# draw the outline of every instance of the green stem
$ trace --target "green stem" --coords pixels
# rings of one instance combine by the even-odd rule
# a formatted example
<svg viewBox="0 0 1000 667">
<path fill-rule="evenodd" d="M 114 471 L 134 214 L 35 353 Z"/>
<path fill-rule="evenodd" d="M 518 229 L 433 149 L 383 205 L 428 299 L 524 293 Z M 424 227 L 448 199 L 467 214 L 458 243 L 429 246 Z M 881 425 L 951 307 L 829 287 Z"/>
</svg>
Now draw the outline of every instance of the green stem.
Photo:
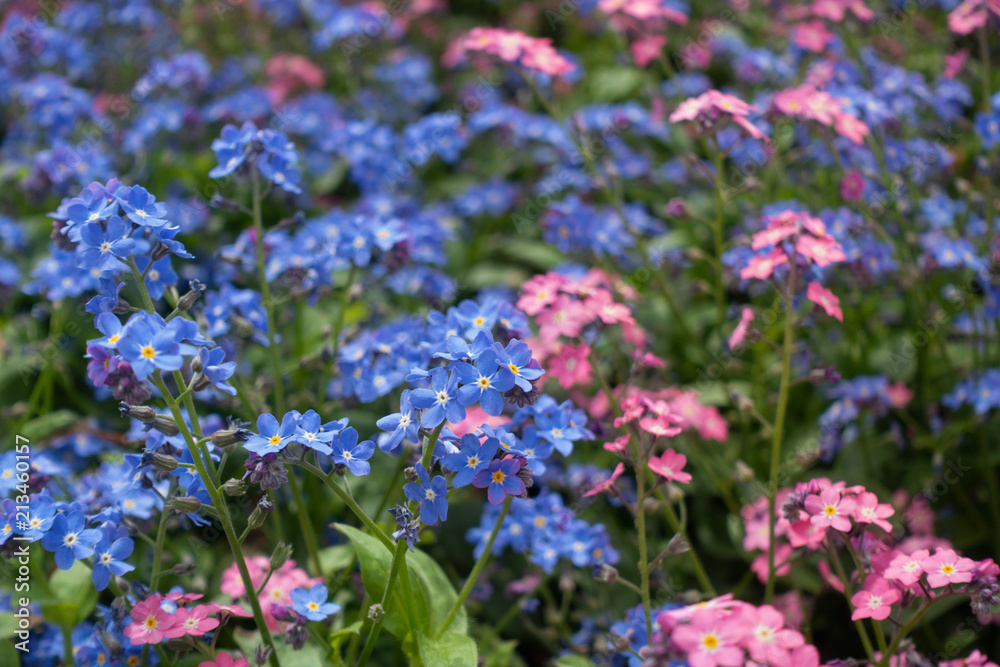
<svg viewBox="0 0 1000 667">
<path fill-rule="evenodd" d="M 442 420 L 442 423 L 437 426 L 426 443 L 422 455 L 421 462 L 424 467 L 429 473 L 432 462 L 433 453 L 440 435 L 446 422 Z"/>
<path fill-rule="evenodd" d="M 167 388 L 158 370 L 150 377 L 161 393 L 180 429 L 190 454 L 213 504 L 217 511 L 236 563 L 263 643 L 271 648 L 270 661 L 272 667 L 280 667 L 280 663 L 274 648 L 274 644 L 262 612 L 260 602 L 255 590 L 227 505 L 212 481 L 211 477 L 199 452 L 195 441 L 183 420 L 180 408 Z"/>
<path fill-rule="evenodd" d="M 442 636 L 449 628 L 478 579 L 490 558 L 493 545 L 507 515 L 512 501 L 512 496 L 508 496 L 503 506 L 484 549 L 472 570 L 437 634 L 437 638 Z"/>
<path fill-rule="evenodd" d="M 270 289 L 266 275 L 266 262 L 264 242 L 264 232 L 261 205 L 262 197 L 257 170 L 254 166 L 251 170 L 252 178 L 252 197 L 253 203 L 252 214 L 256 239 L 256 262 L 260 284 L 263 303 L 267 314 L 268 336 L 268 343 L 274 376 L 274 395 L 275 411 L 279 416 L 284 414 L 284 393 L 280 360 L 277 348 L 275 344 L 275 329 L 274 304 L 271 298 Z"/>
<path fill-rule="evenodd" d="M 319 576 L 323 576 L 318 553 L 317 539 L 307 510 L 308 506 L 304 501 L 300 483 L 294 472 L 290 471 L 288 478 L 290 488 L 296 508 L 299 524 L 302 531 L 309 558 L 315 571 Z"/>
<path fill-rule="evenodd" d="M 646 482 L 645 468 L 646 464 L 638 437 L 633 439 L 635 443 L 635 470 L 637 493 L 635 523 L 638 534 L 640 587 L 646 628 L 648 638 L 653 636 L 651 612 L 651 602 L 646 531 L 645 524 L 645 501 L 646 493 L 645 486 Z"/>
<path fill-rule="evenodd" d="M 169 516 L 169 510 L 164 506 L 160 518 L 154 548 L 152 572 L 150 583 L 150 590 L 155 594 L 161 573 L 162 554 L 164 547 L 166 532 L 166 527 Z"/>
<path fill-rule="evenodd" d="M 688 545 L 687 555 L 702 590 L 710 597 L 716 597 L 716 592 L 688 536 L 686 530 L 679 520 L 671 504 L 663 491 L 658 488 L 654 491 L 664 506 L 668 524 L 675 533 L 679 533 Z"/>
<path fill-rule="evenodd" d="M 786 305 L 782 354 L 782 366 L 778 402 L 774 425 L 771 453 L 768 493 L 769 520 L 768 565 L 768 574 L 765 593 L 765 604 L 771 604 L 775 588 L 775 550 L 776 498 L 783 432 L 789 394 L 791 353 L 794 331 L 794 301 L 796 277 L 796 259 L 794 254 L 790 262 L 788 285 L 785 297 Z"/>
<path fill-rule="evenodd" d="M 925 603 L 897 633 L 877 664 L 877 667 L 888 667 L 891 656 L 895 654 L 900 644 L 929 610 L 938 602 L 951 596 L 942 596 L 932 599 L 928 599 Z"/>
<path fill-rule="evenodd" d="M 718 320 L 720 327 L 725 324 L 726 318 L 724 272 L 722 260 L 724 241 L 724 212 L 725 204 L 723 196 L 723 173 L 725 156 L 716 143 L 715 145 L 714 161 L 715 165 L 715 181 L 714 185 L 715 215 L 712 226 L 714 243 L 714 267 L 716 276 L 715 297 Z"/>
<path fill-rule="evenodd" d="M 841 562 L 836 552 L 831 543 L 827 543 L 827 551 L 836 572 L 844 587 L 844 591 L 851 613 L 855 610 L 854 605 L 850 602 L 852 595 L 852 587 Z M 874 663 L 874 651 L 869 637 L 862 621 L 858 618 L 854 623 L 869 660 Z"/>
<path fill-rule="evenodd" d="M 368 636 L 358 663 L 359 667 L 365 667 L 370 659 L 371 654 L 381 630 L 391 595 L 401 567 L 405 567 L 405 553 L 407 546 L 406 540 L 399 540 L 396 545 L 386 585 L 381 602 L 383 614 L 374 624 Z"/>
<path fill-rule="evenodd" d="M 64 667 L 74 667 L 73 641 L 72 638 L 72 624 L 67 623 L 62 626 L 62 634 L 64 654 Z M 148 644 L 144 648 L 148 650 Z M 147 654 L 144 651 L 144 656 Z"/>
</svg>

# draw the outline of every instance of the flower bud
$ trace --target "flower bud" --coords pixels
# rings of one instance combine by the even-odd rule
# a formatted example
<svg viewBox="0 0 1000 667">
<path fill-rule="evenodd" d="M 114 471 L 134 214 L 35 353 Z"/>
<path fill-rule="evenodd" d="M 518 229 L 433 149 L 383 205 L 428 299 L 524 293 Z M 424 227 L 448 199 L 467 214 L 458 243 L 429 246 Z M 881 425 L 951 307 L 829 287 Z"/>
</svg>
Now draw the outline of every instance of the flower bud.
<svg viewBox="0 0 1000 667">
<path fill-rule="evenodd" d="M 279 570 L 288 560 L 292 552 L 292 547 L 288 544 L 280 542 L 275 548 L 271 556 L 270 563 L 270 568 L 273 572 Z"/>
<path fill-rule="evenodd" d="M 268 513 L 274 509 L 274 505 L 265 498 L 262 498 L 249 517 L 248 522 L 250 529 L 258 529 L 264 522 Z"/>
<path fill-rule="evenodd" d="M 675 555 L 684 553 L 690 550 L 690 546 L 688 543 L 680 533 L 676 533 L 669 541 L 665 551 L 669 555 Z"/>
<path fill-rule="evenodd" d="M 751 467 L 741 460 L 737 460 L 734 465 L 734 476 L 736 480 L 742 483 L 750 483 L 755 477 L 755 472 Z"/>
<path fill-rule="evenodd" d="M 261 644 L 256 647 L 254 654 L 254 662 L 258 667 L 262 666 L 268 662 L 272 649 L 271 647 L 264 644 Z"/>
<path fill-rule="evenodd" d="M 212 195 L 208 202 L 208 206 L 213 209 L 231 212 L 239 212 L 243 209 L 239 203 L 225 197 L 218 193 Z"/>
<path fill-rule="evenodd" d="M 178 496 L 167 501 L 166 507 L 177 512 L 186 514 L 198 512 L 203 504 L 197 498 L 190 496 Z"/>
<path fill-rule="evenodd" d="M 171 572 L 176 576 L 186 576 L 194 573 L 197 569 L 197 564 L 192 562 L 183 562 L 173 566 Z"/>
<path fill-rule="evenodd" d="M 232 497 L 238 497 L 244 495 L 247 490 L 245 483 L 236 478 L 231 478 L 222 485 L 222 488 L 226 495 Z"/>
<path fill-rule="evenodd" d="M 602 563 L 595 567 L 594 576 L 595 580 L 605 583 L 614 583 L 618 577 L 618 572 L 616 568 L 606 563 Z"/>
<path fill-rule="evenodd" d="M 170 248 L 166 245 L 159 241 L 151 253 L 151 261 L 155 262 L 166 257 L 171 254 Z"/>
<path fill-rule="evenodd" d="M 812 450 L 801 451 L 796 453 L 795 456 L 796 463 L 801 467 L 806 468 L 810 467 L 816 463 L 820 456 L 820 449 L 810 449 Z"/>
<path fill-rule="evenodd" d="M 152 466 L 157 469 L 169 472 L 177 469 L 178 465 L 178 461 L 174 457 L 161 454 L 157 452 L 152 452 Z"/>
<path fill-rule="evenodd" d="M 206 290 L 206 286 L 196 279 L 189 282 L 189 291 L 182 295 L 178 301 L 176 307 L 178 311 L 184 312 L 188 311 L 195 302 L 203 295 Z"/>
<path fill-rule="evenodd" d="M 216 431 L 211 437 L 212 444 L 220 448 L 227 448 L 246 441 L 253 435 L 249 430 L 236 425 L 231 425 L 229 428 Z"/>
<path fill-rule="evenodd" d="M 179 434 L 180 432 L 179 428 L 175 422 L 169 419 L 162 417 L 157 417 L 151 422 L 149 422 L 149 427 L 158 431 L 168 436 L 174 436 Z"/>
<path fill-rule="evenodd" d="M 368 611 L 368 618 L 376 623 L 384 617 L 385 613 L 384 609 L 381 604 L 377 603 L 372 605 L 371 605 Z"/>
<path fill-rule="evenodd" d="M 121 401 L 118 406 L 120 412 L 123 417 L 129 417 L 134 418 L 144 423 L 152 423 L 156 418 L 156 413 L 154 409 L 150 407 L 142 405 L 129 405 L 126 401 Z"/>
</svg>

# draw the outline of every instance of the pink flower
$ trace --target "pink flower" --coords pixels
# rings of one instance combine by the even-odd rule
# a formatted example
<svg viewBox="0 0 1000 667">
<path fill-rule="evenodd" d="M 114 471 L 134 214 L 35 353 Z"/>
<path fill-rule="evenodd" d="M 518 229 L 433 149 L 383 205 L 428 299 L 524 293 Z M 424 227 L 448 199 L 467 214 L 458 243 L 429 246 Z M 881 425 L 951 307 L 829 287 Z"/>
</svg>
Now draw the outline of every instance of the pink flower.
<svg viewBox="0 0 1000 667">
<path fill-rule="evenodd" d="M 883 574 L 884 578 L 887 580 L 897 581 L 904 586 L 911 586 L 917 582 L 924 573 L 921 563 L 929 558 L 929 550 L 919 550 L 909 554 L 900 554 L 891 561 Z"/>
<path fill-rule="evenodd" d="M 839 490 L 835 488 L 827 488 L 818 495 L 809 495 L 805 501 L 805 509 L 811 516 L 811 523 L 821 527 L 831 527 L 836 530 L 847 532 L 851 529 L 851 522 L 849 518 L 855 507 L 856 503 L 855 499 L 851 497 L 842 497 Z"/>
<path fill-rule="evenodd" d="M 612 442 L 604 443 L 603 447 L 606 451 L 617 452 L 625 451 L 628 446 L 630 436 L 628 433 L 617 438 Z"/>
<path fill-rule="evenodd" d="M 784 251 L 779 248 L 773 248 L 767 255 L 761 256 L 759 255 L 751 258 L 747 266 L 742 269 L 741 274 L 742 279 L 756 278 L 761 279 L 766 279 L 772 275 L 775 268 L 782 264 L 787 263 L 788 258 Z"/>
<path fill-rule="evenodd" d="M 754 314 L 752 308 L 744 308 L 741 313 L 740 320 L 730 337 L 728 343 L 731 350 L 742 343 L 745 338 L 748 326 L 754 320 Z"/>
<path fill-rule="evenodd" d="M 791 31 L 792 42 L 797 46 L 804 49 L 818 53 L 823 52 L 833 40 L 834 36 L 826 28 L 821 21 L 813 20 L 795 25 Z"/>
<path fill-rule="evenodd" d="M 846 172 L 841 182 L 840 192 L 843 199 L 850 201 L 859 201 L 863 195 L 866 188 L 866 183 L 860 171 L 853 169 Z"/>
<path fill-rule="evenodd" d="M 655 436 L 662 437 L 674 437 L 682 431 L 681 427 L 677 425 L 679 420 L 675 415 L 668 413 L 656 414 L 658 415 L 644 417 L 638 421 L 641 429 Z"/>
<path fill-rule="evenodd" d="M 966 0 L 953 10 L 948 17 L 948 26 L 951 31 L 961 35 L 965 35 L 969 34 L 977 28 L 983 27 L 986 23 L 988 15 L 984 0 Z"/>
<path fill-rule="evenodd" d="M 596 7 L 602 12 L 608 14 L 620 13 L 642 21 L 653 19 L 666 19 L 685 26 L 688 21 L 688 17 L 679 11 L 663 5 L 659 0 L 601 0 Z"/>
<path fill-rule="evenodd" d="M 166 632 L 172 629 L 177 621 L 174 616 L 159 606 L 163 596 L 155 594 L 134 606 L 130 613 L 131 623 L 125 628 L 124 633 L 131 641 L 132 645 L 157 644 L 166 639 Z"/>
<path fill-rule="evenodd" d="M 804 644 L 804 637 L 796 631 L 784 628 L 785 618 L 778 610 L 769 605 L 764 605 L 749 614 L 748 624 L 750 629 L 745 642 L 751 658 L 759 662 L 774 664 L 785 664 L 788 659 L 788 651 Z"/>
<path fill-rule="evenodd" d="M 229 655 L 221 652 L 216 655 L 215 661 L 204 661 L 199 663 L 198 667 L 250 667 L 248 660 L 245 658 L 234 659 Z"/>
<path fill-rule="evenodd" d="M 943 77 L 949 79 L 953 78 L 957 75 L 964 69 L 969 53 L 967 49 L 962 49 L 955 53 L 944 56 L 945 62 L 945 69 L 943 73 Z"/>
<path fill-rule="evenodd" d="M 540 334 L 542 338 L 554 339 L 561 335 L 573 338 L 577 337 L 583 327 L 595 319 L 596 314 L 588 308 L 581 302 L 566 295 L 560 295 L 549 309 L 538 315 L 536 320 L 540 328 Z"/>
<path fill-rule="evenodd" d="M 894 515 L 895 511 L 890 504 L 879 504 L 876 494 L 869 492 L 864 492 L 858 496 L 856 505 L 853 516 L 856 522 L 861 523 L 871 523 L 877 525 L 887 532 L 891 532 L 892 528 L 891 524 L 884 519 Z"/>
<path fill-rule="evenodd" d="M 679 648 L 688 653 L 687 658 L 691 667 L 740 667 L 743 663 L 743 651 L 740 646 L 745 632 L 742 619 L 729 617 L 721 620 L 712 609 L 701 609 L 692 615 L 690 624 L 678 626 L 671 636 L 671 641 Z"/>
<path fill-rule="evenodd" d="M 852 615 L 852 620 L 857 620 L 865 618 L 871 618 L 875 620 L 883 620 L 889 616 L 891 609 L 891 605 L 900 601 L 901 597 L 900 591 L 894 588 L 886 581 L 880 577 L 871 574 L 866 580 L 864 589 L 853 595 L 850 602 L 856 608 Z"/>
<path fill-rule="evenodd" d="M 521 291 L 522 295 L 517 303 L 517 307 L 529 315 L 535 316 L 551 305 L 559 294 L 560 287 L 566 282 L 565 278 L 556 274 L 535 275 L 523 285 Z"/>
<path fill-rule="evenodd" d="M 791 565 L 789 559 L 793 551 L 793 547 L 788 544 L 779 544 L 775 552 L 775 572 L 776 576 L 784 576 L 790 573 L 791 569 Z M 760 582 L 766 585 L 769 574 L 769 553 L 766 549 L 763 553 L 757 556 L 752 562 L 750 568 L 757 576 Z"/>
<path fill-rule="evenodd" d="M 830 291 L 823 287 L 818 282 L 809 282 L 807 290 L 807 297 L 822 308 L 829 316 L 833 317 L 839 321 L 843 322 L 843 313 L 839 305 L 839 299 Z"/>
<path fill-rule="evenodd" d="M 568 390 L 577 385 L 591 383 L 592 369 L 589 359 L 591 349 L 588 345 L 582 344 L 578 346 L 565 345 L 558 354 L 550 358 L 547 363 L 549 374 L 557 379 L 562 387 Z"/>
<path fill-rule="evenodd" d="M 207 615 L 213 611 L 208 605 L 200 605 L 190 609 L 180 607 L 175 613 L 176 624 L 163 632 L 167 638 L 178 638 L 186 635 L 201 636 L 219 626 L 219 621 L 214 618 L 208 618 Z"/>
<path fill-rule="evenodd" d="M 758 250 L 770 246 L 775 246 L 785 239 L 798 233 L 798 228 L 792 224 L 783 224 L 779 222 L 778 224 L 769 224 L 767 228 L 754 234 L 751 241 L 751 249 Z"/>
<path fill-rule="evenodd" d="M 788 535 L 789 543 L 794 547 L 801 547 L 818 548 L 825 537 L 826 533 L 825 528 L 812 523 L 810 519 L 793 522 L 789 529 Z"/>
<path fill-rule="evenodd" d="M 624 472 L 624 464 L 619 462 L 607 480 L 596 485 L 588 491 L 583 494 L 583 497 L 591 497 L 599 493 L 607 491 L 614 485 L 616 481 Z"/>
<path fill-rule="evenodd" d="M 979 650 L 974 650 L 967 658 L 957 660 L 940 662 L 939 667 L 997 667 L 997 663 L 991 661 L 985 656 L 981 654 Z"/>
<path fill-rule="evenodd" d="M 972 571 L 977 564 L 972 559 L 959 557 L 953 549 L 938 549 L 933 556 L 924 560 L 920 563 L 921 567 L 927 574 L 928 584 L 933 588 L 941 587 L 951 583 L 966 583 L 972 580 Z"/>
<path fill-rule="evenodd" d="M 904 408 L 913 397 L 913 391 L 908 389 L 903 382 L 898 382 L 888 386 L 886 393 L 891 406 L 895 408 Z"/>
<path fill-rule="evenodd" d="M 563 76 L 573 71 L 575 67 L 552 47 L 549 39 L 534 38 L 517 31 L 511 31 L 498 28 L 477 27 L 451 44 L 442 58 L 443 63 L 447 66 L 452 67 L 458 64 L 468 52 L 482 52 L 512 63 L 520 62 L 521 66 L 553 76 Z"/>
<path fill-rule="evenodd" d="M 838 134 L 848 139 L 858 146 L 864 145 L 864 140 L 870 131 L 868 127 L 864 122 L 852 115 L 845 112 L 842 112 L 836 116 L 834 128 Z"/>
<path fill-rule="evenodd" d="M 716 90 L 710 90 L 701 95 L 683 101 L 669 117 L 670 122 L 674 123 L 712 117 L 719 112 L 728 115 L 732 120 L 743 128 L 751 137 L 759 139 L 767 139 L 763 133 L 746 119 L 751 111 L 757 111 L 757 108 L 732 95 L 722 93 Z"/>
<path fill-rule="evenodd" d="M 211 602 L 206 605 L 211 613 L 230 614 L 239 617 L 251 617 L 253 614 L 241 605 L 229 604 L 222 604 L 214 602 Z"/>
<path fill-rule="evenodd" d="M 630 49 L 635 60 L 638 66 L 644 68 L 651 62 L 658 58 L 667 41 L 666 37 L 655 35 L 642 38 L 634 42 L 630 45 Z"/>
<path fill-rule="evenodd" d="M 833 263 L 846 261 L 846 257 L 839 242 L 828 236 L 818 238 L 804 234 L 797 239 L 796 246 L 797 252 L 812 260 L 821 268 Z"/>
<path fill-rule="evenodd" d="M 682 471 L 686 463 L 686 456 L 678 453 L 672 449 L 668 449 L 659 457 L 651 456 L 648 463 L 651 470 L 655 473 L 665 478 L 669 481 L 675 481 L 681 483 L 689 483 L 693 477 L 688 473 Z"/>
</svg>

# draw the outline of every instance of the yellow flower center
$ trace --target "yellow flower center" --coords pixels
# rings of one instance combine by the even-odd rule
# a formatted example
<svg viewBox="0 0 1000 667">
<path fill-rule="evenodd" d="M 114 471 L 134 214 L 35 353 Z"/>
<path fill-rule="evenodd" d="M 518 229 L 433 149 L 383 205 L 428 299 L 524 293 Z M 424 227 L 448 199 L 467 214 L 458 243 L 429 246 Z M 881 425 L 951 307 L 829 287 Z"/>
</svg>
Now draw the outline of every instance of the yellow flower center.
<svg viewBox="0 0 1000 667">
<path fill-rule="evenodd" d="M 142 356 L 147 359 L 153 359 L 156 353 L 153 347 L 147 345 L 147 346 L 143 347 L 141 351 Z"/>
<path fill-rule="evenodd" d="M 505 475 L 502 471 L 498 471 L 494 472 L 492 476 L 493 481 L 497 483 L 501 483 L 505 480 Z"/>
</svg>

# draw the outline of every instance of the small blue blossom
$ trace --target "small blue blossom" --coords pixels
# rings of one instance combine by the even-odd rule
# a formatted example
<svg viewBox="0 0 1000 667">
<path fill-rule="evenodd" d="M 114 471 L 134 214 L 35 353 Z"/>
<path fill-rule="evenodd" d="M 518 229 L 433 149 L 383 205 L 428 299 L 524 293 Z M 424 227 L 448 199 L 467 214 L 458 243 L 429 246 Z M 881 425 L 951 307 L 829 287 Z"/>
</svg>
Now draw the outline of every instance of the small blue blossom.
<svg viewBox="0 0 1000 667">
<path fill-rule="evenodd" d="M 412 482 L 404 485 L 404 493 L 409 500 L 420 503 L 420 521 L 427 525 L 433 525 L 439 520 L 443 522 L 447 519 L 447 482 L 443 476 L 435 476 L 432 481 L 424 465 L 418 462 L 414 468 L 420 480 L 419 484 Z"/>
<path fill-rule="evenodd" d="M 374 453 L 374 444 L 370 439 L 358 443 L 358 433 L 356 429 L 350 427 L 343 430 L 337 437 L 332 446 L 333 450 L 332 456 L 335 463 L 345 465 L 354 476 L 367 476 L 370 472 L 370 465 L 368 461 Z"/>
<path fill-rule="evenodd" d="M 42 547 L 47 551 L 54 552 L 54 556 L 57 567 L 62 570 L 69 570 L 73 565 L 75 560 L 89 557 L 94 554 L 94 546 L 98 544 L 102 536 L 100 531 L 96 529 L 85 529 L 86 520 L 82 512 L 78 511 L 57 514 L 49 530 L 41 540 Z"/>
<path fill-rule="evenodd" d="M 431 380 L 431 388 L 419 388 L 412 391 L 411 400 L 414 407 L 424 410 L 421 420 L 421 425 L 425 428 L 434 428 L 446 419 L 451 423 L 458 423 L 464 420 L 466 415 L 465 407 L 461 405 L 457 399 L 459 377 L 457 373 L 449 374 L 445 368 L 436 368 L 429 372 Z"/>
<path fill-rule="evenodd" d="M 280 426 L 275 415 L 268 413 L 261 414 L 258 418 L 257 423 L 258 435 L 251 436 L 243 445 L 247 450 L 262 456 L 279 452 L 287 446 L 298 425 L 297 413 L 289 412 L 283 416 Z"/>
<path fill-rule="evenodd" d="M 307 590 L 302 587 L 297 587 L 289 593 L 292 603 L 290 607 L 295 612 L 311 621 L 322 621 L 341 610 L 341 606 L 328 600 L 329 595 L 327 587 L 320 583 Z"/>
<path fill-rule="evenodd" d="M 458 401 L 462 406 L 467 407 L 479 402 L 485 413 L 495 416 L 500 415 L 504 404 L 501 393 L 509 390 L 515 385 L 515 375 L 506 367 L 498 367 L 497 356 L 493 350 L 488 350 L 482 353 L 474 366 L 465 362 L 455 362 L 454 367 L 463 385 L 458 391 Z"/>
<path fill-rule="evenodd" d="M 471 483 L 476 474 L 490 465 L 500 446 L 499 439 L 488 437 L 481 443 L 479 438 L 473 434 L 464 434 L 460 442 L 460 451 L 444 456 L 441 461 L 441 465 L 447 470 L 457 473 L 451 482 L 455 488 L 460 488 Z"/>
<path fill-rule="evenodd" d="M 102 229 L 100 224 L 93 222 L 85 224 L 81 231 L 81 249 L 78 253 L 77 264 L 80 268 L 90 269 L 95 268 L 101 271 L 109 271 L 120 267 L 119 259 L 127 258 L 135 247 L 135 242 L 128 235 L 130 230 L 128 225 L 118 216 L 113 216 L 107 223 L 107 230 Z"/>
</svg>

